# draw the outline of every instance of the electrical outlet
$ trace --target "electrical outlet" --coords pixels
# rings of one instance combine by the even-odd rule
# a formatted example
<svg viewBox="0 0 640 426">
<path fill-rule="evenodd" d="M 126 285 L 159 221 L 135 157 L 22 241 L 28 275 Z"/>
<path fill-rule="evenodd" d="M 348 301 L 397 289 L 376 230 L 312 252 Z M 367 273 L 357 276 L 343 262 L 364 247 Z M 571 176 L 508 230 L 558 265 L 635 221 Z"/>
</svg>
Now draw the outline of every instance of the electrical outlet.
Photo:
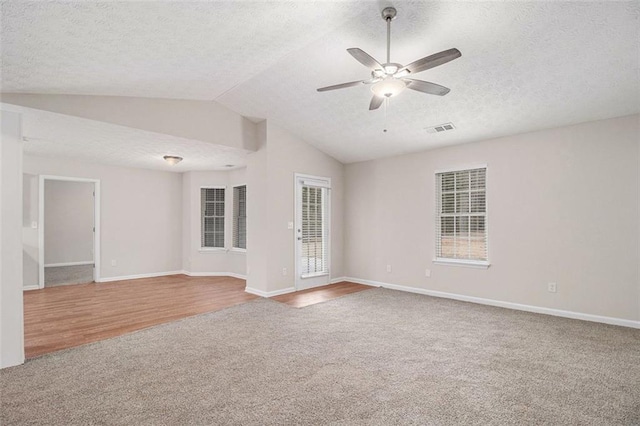
<svg viewBox="0 0 640 426">
<path fill-rule="evenodd" d="M 548 291 L 554 293 L 558 292 L 557 291 L 557 286 L 555 282 L 552 282 L 548 283 Z"/>
<path fill-rule="evenodd" d="M 288 222 L 288 224 L 287 228 L 290 230 L 292 230 L 294 226 L 294 223 L 292 222 Z"/>
<path fill-rule="evenodd" d="M 287 269 L 286 267 L 282 269 L 282 275 L 285 276 L 287 275 Z"/>
<path fill-rule="evenodd" d="M 431 275 L 431 270 L 429 269 L 425 269 L 425 275 L 426 277 L 430 277 Z"/>
<path fill-rule="evenodd" d="M 391 265 L 387 265 L 386 268 L 387 273 L 391 273 L 392 271 L 392 267 Z"/>
<path fill-rule="evenodd" d="M 111 262 L 111 266 L 113 267 L 117 266 L 117 261 L 114 259 L 112 259 Z"/>
</svg>

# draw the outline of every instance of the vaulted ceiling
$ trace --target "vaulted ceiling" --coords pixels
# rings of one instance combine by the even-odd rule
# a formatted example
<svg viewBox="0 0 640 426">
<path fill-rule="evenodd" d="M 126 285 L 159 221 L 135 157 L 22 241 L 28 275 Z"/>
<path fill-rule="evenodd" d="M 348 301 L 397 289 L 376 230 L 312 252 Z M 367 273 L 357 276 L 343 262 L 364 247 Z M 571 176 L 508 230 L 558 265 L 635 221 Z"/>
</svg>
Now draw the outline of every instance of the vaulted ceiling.
<svg viewBox="0 0 640 426">
<path fill-rule="evenodd" d="M 2 3 L 2 92 L 113 95 L 214 100 L 243 115 L 257 119 L 266 118 L 286 128 L 343 162 L 352 162 L 575 123 L 640 112 L 640 7 L 638 2 L 471 2 L 379 1 L 133 2 L 27 2 L 7 1 Z M 415 76 L 452 88 L 444 98 L 407 90 L 378 111 L 368 111 L 371 92 L 364 86 L 322 93 L 315 92 L 317 87 L 368 78 L 370 72 L 347 53 L 346 48 L 359 47 L 383 62 L 385 55 L 386 33 L 380 10 L 389 4 L 398 8 L 398 18 L 393 22 L 391 60 L 403 64 L 454 46 L 463 53 L 459 59 Z M 451 121 L 457 129 L 443 134 L 428 134 L 424 128 Z"/>
</svg>

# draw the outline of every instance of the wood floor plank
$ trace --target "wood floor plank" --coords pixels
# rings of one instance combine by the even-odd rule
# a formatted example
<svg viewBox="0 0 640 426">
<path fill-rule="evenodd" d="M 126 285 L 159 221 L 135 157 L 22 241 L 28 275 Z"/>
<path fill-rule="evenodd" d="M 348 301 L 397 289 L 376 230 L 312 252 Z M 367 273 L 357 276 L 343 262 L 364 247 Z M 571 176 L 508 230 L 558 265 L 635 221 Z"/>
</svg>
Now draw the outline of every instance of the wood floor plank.
<svg viewBox="0 0 640 426">
<path fill-rule="evenodd" d="M 273 297 L 271 299 L 288 305 L 296 308 L 300 308 L 335 299 L 342 296 L 370 289 L 372 287 L 368 286 L 344 281 L 342 282 L 323 286 Z"/>
<path fill-rule="evenodd" d="M 24 292 L 25 346 L 26 357 L 30 358 L 51 352 L 114 337 L 159 324 L 240 304 L 259 297 L 245 292 L 245 280 L 228 277 L 189 277 L 185 275 L 170 276 L 94 284 L 83 284 L 48 288 Z"/>
</svg>

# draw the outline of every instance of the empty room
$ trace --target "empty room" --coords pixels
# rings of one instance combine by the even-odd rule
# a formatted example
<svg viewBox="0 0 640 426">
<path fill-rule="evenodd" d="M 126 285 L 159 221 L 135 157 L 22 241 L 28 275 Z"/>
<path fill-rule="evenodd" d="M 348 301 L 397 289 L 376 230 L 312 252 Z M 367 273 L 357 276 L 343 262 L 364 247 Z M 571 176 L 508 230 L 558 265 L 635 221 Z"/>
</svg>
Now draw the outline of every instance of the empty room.
<svg viewBox="0 0 640 426">
<path fill-rule="evenodd" d="M 628 1 L 72 1 L 2 1 L 0 5 L 0 425 L 420 424 L 425 425 L 640 425 L 640 1 Z"/>
</svg>

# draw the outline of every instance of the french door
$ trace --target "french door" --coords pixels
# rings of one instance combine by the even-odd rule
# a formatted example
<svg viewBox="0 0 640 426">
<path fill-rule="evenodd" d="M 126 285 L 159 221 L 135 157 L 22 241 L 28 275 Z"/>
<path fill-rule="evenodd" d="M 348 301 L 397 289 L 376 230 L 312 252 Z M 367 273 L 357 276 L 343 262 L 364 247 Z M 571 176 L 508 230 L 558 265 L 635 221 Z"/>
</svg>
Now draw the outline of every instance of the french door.
<svg viewBox="0 0 640 426">
<path fill-rule="evenodd" d="M 326 178 L 295 174 L 296 206 L 295 210 L 296 218 L 295 234 L 296 260 L 295 282 L 296 290 L 300 290 L 330 284 L 330 234 L 331 184 L 330 179 Z"/>
</svg>

